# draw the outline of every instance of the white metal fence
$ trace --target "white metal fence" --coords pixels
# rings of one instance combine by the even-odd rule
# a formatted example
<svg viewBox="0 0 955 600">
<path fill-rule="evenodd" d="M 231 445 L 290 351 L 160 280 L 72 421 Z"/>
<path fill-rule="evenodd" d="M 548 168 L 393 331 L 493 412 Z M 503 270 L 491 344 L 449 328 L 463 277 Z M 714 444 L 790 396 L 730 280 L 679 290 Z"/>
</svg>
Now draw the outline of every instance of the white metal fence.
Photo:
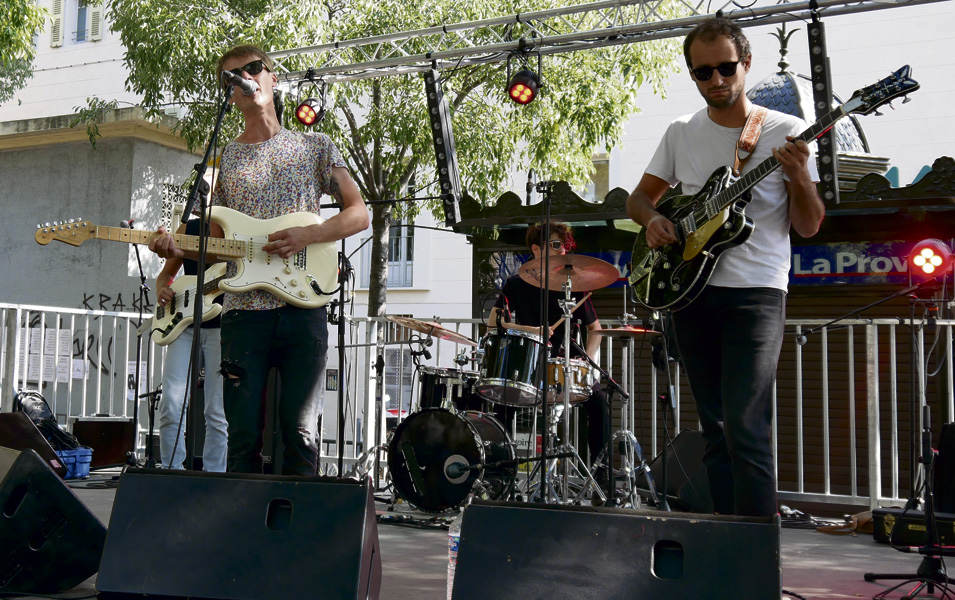
<svg viewBox="0 0 955 600">
<path fill-rule="evenodd" d="M 909 439 L 921 426 L 922 411 L 915 411 L 915 430 L 908 416 L 909 322 L 897 319 L 842 321 L 835 329 L 818 328 L 803 346 L 796 342 L 799 332 L 820 327 L 824 321 L 792 320 L 786 326 L 797 334 L 786 338 L 776 391 L 776 447 L 781 499 L 879 506 L 897 504 L 909 497 Z M 140 359 L 140 389 L 135 391 L 138 314 L 0 304 L 2 353 L 0 357 L 0 409 L 9 412 L 17 389 L 39 390 L 49 402 L 62 426 L 70 427 L 74 417 L 102 416 L 133 417 L 134 397 L 155 389 L 161 380 L 163 350 L 144 337 Z M 348 318 L 345 364 L 338 365 L 345 404 L 345 458 L 351 464 L 360 450 L 386 441 L 385 422 L 403 419 L 413 408 L 418 389 L 411 366 L 415 352 L 428 351 L 416 358 L 427 365 L 468 370 L 476 369 L 475 363 L 457 363 L 471 357 L 472 347 L 425 336 L 383 319 Z M 952 320 L 916 321 L 916 397 L 930 406 L 938 423 L 955 421 Z M 636 376 L 644 379 L 622 425 L 633 430 L 640 425 L 633 407 L 644 401 L 650 434 L 641 440 L 648 455 L 656 455 L 662 445 L 660 405 L 654 401 L 663 385 L 656 371 L 630 356 L 622 357 L 622 341 L 607 336 L 601 346 L 601 364 L 625 387 Z M 325 392 L 323 462 L 335 462 L 339 402 L 335 392 Z M 442 321 L 442 325 L 473 340 L 479 340 L 480 322 L 467 319 Z M 374 367 L 380 350 L 386 360 L 380 406 Z M 680 385 L 675 386 L 677 413 L 670 423 L 671 435 L 679 431 L 681 414 Z M 146 426 L 146 400 L 139 400 L 140 451 Z M 336 327 L 330 327 L 330 354 L 337 352 Z M 603 321 L 604 328 L 616 325 L 613 321 Z"/>
</svg>

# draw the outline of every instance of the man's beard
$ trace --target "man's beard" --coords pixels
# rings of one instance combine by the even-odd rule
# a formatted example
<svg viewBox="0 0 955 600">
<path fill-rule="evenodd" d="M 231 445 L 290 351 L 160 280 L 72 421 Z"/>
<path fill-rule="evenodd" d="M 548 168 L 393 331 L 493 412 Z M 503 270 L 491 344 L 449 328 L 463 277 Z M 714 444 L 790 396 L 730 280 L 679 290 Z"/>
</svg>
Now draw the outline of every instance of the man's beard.
<svg viewBox="0 0 955 600">
<path fill-rule="evenodd" d="M 742 92 L 742 90 L 730 87 L 725 90 L 730 93 L 723 98 L 715 99 L 710 97 L 708 93 L 700 92 L 708 106 L 718 109 L 725 109 L 735 104 L 738 100 Z"/>
</svg>

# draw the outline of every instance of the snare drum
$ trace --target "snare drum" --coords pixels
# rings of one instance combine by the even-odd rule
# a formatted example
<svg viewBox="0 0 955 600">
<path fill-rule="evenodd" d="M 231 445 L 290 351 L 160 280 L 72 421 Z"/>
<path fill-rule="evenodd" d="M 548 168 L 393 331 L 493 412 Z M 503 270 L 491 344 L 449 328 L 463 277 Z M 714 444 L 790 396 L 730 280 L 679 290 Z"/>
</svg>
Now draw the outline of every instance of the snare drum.
<svg viewBox="0 0 955 600">
<path fill-rule="evenodd" d="M 419 409 L 432 408 L 444 408 L 450 410 L 463 410 L 474 408 L 473 395 L 473 388 L 478 376 L 477 372 L 460 370 L 451 368 L 420 366 L 419 371 Z"/>
<path fill-rule="evenodd" d="M 484 353 L 480 376 L 475 387 L 476 394 L 492 402 L 512 406 L 532 406 L 536 404 L 537 398 L 535 383 L 538 379 L 540 352 L 545 351 L 541 335 L 513 329 L 506 329 L 502 337 L 497 330 L 488 333 L 483 339 L 481 345 Z"/>
<path fill-rule="evenodd" d="M 585 402 L 589 398 L 594 381 L 594 374 L 591 366 L 587 361 L 579 359 L 570 359 L 570 371 L 569 375 L 570 399 L 571 403 Z M 564 396 L 563 392 L 564 380 L 564 358 L 549 358 L 548 363 L 548 390 L 547 399 L 548 403 L 562 403 Z M 560 385 L 560 390 L 558 393 L 558 385 Z"/>
<path fill-rule="evenodd" d="M 459 505 L 468 497 L 477 482 L 481 481 L 488 498 L 493 500 L 502 498 L 513 489 L 516 476 L 515 449 L 502 425 L 491 415 L 474 412 L 456 414 L 442 409 L 427 409 L 411 415 L 399 424 L 389 444 L 387 461 L 394 486 L 399 495 L 421 511 L 443 511 Z M 503 465 L 494 464 L 509 461 Z"/>
</svg>

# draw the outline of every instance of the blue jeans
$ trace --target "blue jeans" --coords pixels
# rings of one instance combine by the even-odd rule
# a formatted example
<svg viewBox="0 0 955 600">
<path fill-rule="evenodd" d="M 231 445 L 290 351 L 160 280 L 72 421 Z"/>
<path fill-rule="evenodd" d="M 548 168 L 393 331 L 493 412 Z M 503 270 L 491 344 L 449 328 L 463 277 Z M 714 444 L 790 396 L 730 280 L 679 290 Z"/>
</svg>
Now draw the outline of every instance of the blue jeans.
<svg viewBox="0 0 955 600">
<path fill-rule="evenodd" d="M 708 286 L 693 303 L 673 314 L 674 327 L 681 357 L 697 407 L 705 442 L 704 457 L 715 513 L 752 516 L 771 516 L 777 513 L 777 492 L 772 445 L 772 393 L 785 325 L 785 291 L 768 288 L 727 288 Z"/>
<path fill-rule="evenodd" d="M 182 470 L 186 452 L 184 436 L 185 424 L 185 414 L 183 406 L 189 384 L 188 369 L 194 334 L 194 327 L 188 327 L 168 346 L 164 360 L 162 384 L 163 392 L 159 408 L 158 423 L 160 439 L 160 454 L 162 467 Z M 205 365 L 205 376 L 203 388 L 205 427 L 205 436 L 203 448 L 203 467 L 204 471 L 221 472 L 226 471 L 227 425 L 223 404 L 223 394 L 222 377 L 218 370 L 220 362 L 220 330 L 216 328 L 201 328 L 200 333 L 200 363 Z M 180 416 L 184 421 L 180 427 Z"/>
<path fill-rule="evenodd" d="M 327 344 L 327 320 L 325 308 L 305 309 L 289 305 L 269 310 L 232 310 L 222 316 L 222 372 L 224 376 L 224 392 L 225 410 L 229 425 L 228 468 L 230 472 L 261 473 L 267 376 L 272 366 L 277 367 L 280 379 L 280 395 L 276 409 L 285 450 L 283 456 L 283 474 L 311 476 L 316 474 L 318 461 L 318 421 L 322 410 L 320 388 L 326 360 Z"/>
</svg>

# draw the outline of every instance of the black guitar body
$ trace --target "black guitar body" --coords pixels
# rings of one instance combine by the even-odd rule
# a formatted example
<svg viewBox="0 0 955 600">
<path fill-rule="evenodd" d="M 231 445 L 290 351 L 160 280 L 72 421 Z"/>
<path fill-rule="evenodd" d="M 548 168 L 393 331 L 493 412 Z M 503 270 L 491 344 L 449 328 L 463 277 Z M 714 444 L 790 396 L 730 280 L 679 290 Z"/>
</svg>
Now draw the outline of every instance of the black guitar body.
<svg viewBox="0 0 955 600">
<path fill-rule="evenodd" d="M 750 197 L 748 192 L 725 208 L 722 213 L 707 219 L 700 216 L 706 214 L 706 204 L 729 185 L 731 172 L 727 166 L 714 172 L 700 191 L 694 196 L 677 196 L 661 201 L 656 209 L 676 226 L 678 242 L 654 249 L 647 246 L 645 229 L 640 231 L 633 247 L 629 280 L 638 301 L 649 308 L 656 310 L 679 310 L 694 300 L 706 284 L 722 252 L 745 242 L 754 230 L 754 222 L 745 215 L 745 207 Z"/>
</svg>

